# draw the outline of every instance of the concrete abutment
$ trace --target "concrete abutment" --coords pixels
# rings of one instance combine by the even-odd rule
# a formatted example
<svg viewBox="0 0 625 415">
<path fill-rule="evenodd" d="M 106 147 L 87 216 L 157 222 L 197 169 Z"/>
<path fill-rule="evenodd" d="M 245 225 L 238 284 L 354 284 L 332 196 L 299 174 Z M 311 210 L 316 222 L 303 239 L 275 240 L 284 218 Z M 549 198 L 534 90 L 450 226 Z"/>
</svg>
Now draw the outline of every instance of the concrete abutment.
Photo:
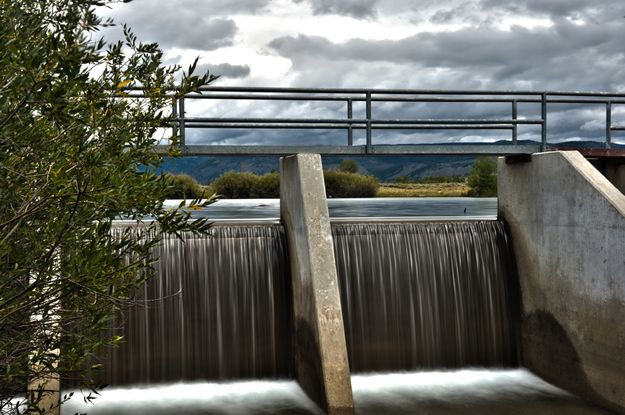
<svg viewBox="0 0 625 415">
<path fill-rule="evenodd" d="M 535 153 L 527 163 L 506 163 L 502 157 L 499 162 L 498 180 L 499 214 L 508 223 L 515 250 L 521 289 L 522 313 L 522 364 L 552 383 L 597 404 L 625 414 L 625 195 L 577 152 Z"/>
</svg>

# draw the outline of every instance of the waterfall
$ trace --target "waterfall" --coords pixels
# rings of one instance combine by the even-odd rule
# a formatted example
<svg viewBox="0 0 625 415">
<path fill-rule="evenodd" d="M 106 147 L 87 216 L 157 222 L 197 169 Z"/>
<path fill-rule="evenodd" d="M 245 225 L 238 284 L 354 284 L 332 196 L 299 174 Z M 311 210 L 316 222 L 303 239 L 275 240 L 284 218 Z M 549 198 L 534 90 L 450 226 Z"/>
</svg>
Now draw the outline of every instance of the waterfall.
<svg viewBox="0 0 625 415">
<path fill-rule="evenodd" d="M 509 241 L 502 223 L 497 221 L 476 222 L 332 224 L 347 344 L 352 372 L 390 371 L 439 368 L 515 366 L 517 362 L 517 294 L 515 273 Z M 187 234 L 166 237 L 155 250 L 157 275 L 144 286 L 139 299 L 145 301 L 125 313 L 119 333 L 124 336 L 124 343 L 105 359 L 102 381 L 109 384 L 156 383 L 197 380 L 292 378 L 291 315 L 291 287 L 285 234 L 282 225 L 223 225 L 213 227 L 210 235 L 199 237 Z"/>
<path fill-rule="evenodd" d="M 469 222 L 387 224 L 335 224 L 332 228 L 335 245 L 346 337 L 352 372 L 408 370 L 422 368 L 438 368 L 512 366 L 516 364 L 516 280 L 509 242 L 502 222 L 495 221 Z"/>
<path fill-rule="evenodd" d="M 290 377 L 291 370 L 290 299 L 290 281 L 283 228 L 278 225 L 248 225 L 244 226 L 214 226 L 208 236 L 181 235 L 183 239 L 168 235 L 153 252 L 161 260 L 156 264 L 157 275 L 146 283 L 138 300 L 147 300 L 127 312 L 120 332 L 124 337 L 124 344 L 112 351 L 105 361 L 103 381 L 109 384 L 154 383 L 186 380 Z"/>
</svg>

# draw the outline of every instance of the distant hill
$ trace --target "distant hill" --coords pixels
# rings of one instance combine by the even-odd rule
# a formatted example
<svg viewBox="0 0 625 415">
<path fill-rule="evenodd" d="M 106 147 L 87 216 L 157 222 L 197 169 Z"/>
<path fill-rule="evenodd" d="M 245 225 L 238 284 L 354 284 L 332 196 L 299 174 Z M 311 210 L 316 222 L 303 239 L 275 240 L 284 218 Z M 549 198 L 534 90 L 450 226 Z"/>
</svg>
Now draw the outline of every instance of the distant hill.
<svg viewBox="0 0 625 415">
<path fill-rule="evenodd" d="M 359 157 L 323 156 L 323 164 L 325 169 L 335 169 L 344 158 L 350 158 L 357 162 L 361 173 L 375 176 L 382 181 L 391 181 L 400 176 L 407 176 L 414 179 L 433 176 L 462 176 L 467 174 L 474 162 L 474 156 L 442 156 L 438 157 L 426 156 L 415 157 L 411 156 L 363 156 Z M 243 171 L 261 174 L 279 170 L 279 157 L 271 156 L 191 156 L 182 158 L 166 160 L 162 167 L 163 171 L 180 174 L 180 173 L 189 174 L 202 183 L 209 183 L 227 171 Z"/>
<path fill-rule="evenodd" d="M 358 164 L 360 173 L 376 176 L 382 182 L 394 181 L 398 176 L 406 176 L 413 179 L 442 176 L 467 176 L 475 160 L 475 156 L 360 156 L 356 157 L 344 156 L 322 156 L 324 168 L 329 169 L 336 168 L 342 159 L 349 158 L 355 160 Z M 178 158 L 167 158 L 162 166 L 162 171 L 179 174 L 184 173 L 192 176 L 202 183 L 209 183 L 227 171 L 243 171 L 261 174 L 279 170 L 279 157 L 275 156 L 190 156 Z M 554 144 L 561 148 L 577 147 L 588 148 L 597 147 L 599 143 L 587 141 L 565 142 Z M 625 148 L 625 145 L 612 144 L 616 148 Z"/>
</svg>

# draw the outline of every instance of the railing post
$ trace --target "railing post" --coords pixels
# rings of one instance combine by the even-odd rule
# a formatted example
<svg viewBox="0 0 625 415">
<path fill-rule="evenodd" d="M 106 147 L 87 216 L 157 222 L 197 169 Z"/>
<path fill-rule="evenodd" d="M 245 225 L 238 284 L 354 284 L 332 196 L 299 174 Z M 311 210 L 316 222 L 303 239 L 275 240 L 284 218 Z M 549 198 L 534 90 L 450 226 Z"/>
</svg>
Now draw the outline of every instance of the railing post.
<svg viewBox="0 0 625 415">
<path fill-rule="evenodd" d="M 353 117 L 353 105 L 352 100 L 350 97 L 347 101 L 347 117 L 350 121 Z M 353 123 L 349 122 L 348 127 L 348 146 L 352 146 L 353 144 L 353 129 L 352 124 Z"/>
<path fill-rule="evenodd" d="M 612 119 L 611 121 L 612 115 L 612 103 L 613 102 L 609 101 L 606 104 L 606 139 L 605 148 L 610 149 L 611 147 L 611 139 Z"/>
<path fill-rule="evenodd" d="M 542 152 L 546 151 L 547 143 L 547 93 L 543 91 L 541 98 L 541 114 L 542 122 L 541 127 L 542 125 L 541 132 L 541 150 Z"/>
<path fill-rule="evenodd" d="M 515 121 L 513 125 L 512 136 L 512 144 L 515 145 L 517 144 L 518 132 L 518 124 L 516 123 L 517 117 L 517 101 L 516 99 L 512 101 L 512 117 L 513 121 Z"/>
<path fill-rule="evenodd" d="M 185 97 L 181 96 L 178 102 L 179 106 L 179 132 L 180 130 L 179 139 L 180 147 L 182 154 L 186 153 L 186 142 L 185 111 Z"/>
<path fill-rule="evenodd" d="M 178 118 L 178 102 L 177 100 L 174 96 L 172 99 L 172 118 L 174 119 L 172 123 L 172 137 L 177 136 L 179 131 L 179 122 L 177 118 Z"/>
<path fill-rule="evenodd" d="M 372 120 L 371 97 L 371 91 L 367 91 L 366 94 L 366 152 L 367 154 L 371 153 L 372 149 L 372 125 L 371 118 Z"/>
</svg>

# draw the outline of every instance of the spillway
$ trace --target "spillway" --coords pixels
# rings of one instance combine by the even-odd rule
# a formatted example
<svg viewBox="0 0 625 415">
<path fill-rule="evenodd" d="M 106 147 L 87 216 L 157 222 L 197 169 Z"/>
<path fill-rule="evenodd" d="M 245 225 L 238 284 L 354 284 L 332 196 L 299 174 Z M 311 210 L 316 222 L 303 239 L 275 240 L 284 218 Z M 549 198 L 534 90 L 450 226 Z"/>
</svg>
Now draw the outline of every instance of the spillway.
<svg viewBox="0 0 625 415">
<path fill-rule="evenodd" d="M 510 248 L 503 224 L 496 221 L 419 223 L 371 223 L 337 224 L 332 225 L 351 371 L 355 372 L 388 371 L 440 368 L 513 366 L 517 363 L 516 336 L 516 294 Z M 158 383 L 184 381 L 277 378 L 292 378 L 290 279 L 286 238 L 282 225 L 216 225 L 208 236 L 167 236 L 153 253 L 158 258 L 157 275 L 144 286 L 137 305 L 122 316 L 117 334 L 124 335 L 124 345 L 108 353 L 101 381 L 112 385 Z"/>
<path fill-rule="evenodd" d="M 289 378 L 291 371 L 290 346 L 290 288 L 284 231 L 280 225 L 247 225 L 243 226 L 214 226 L 208 236 L 197 236 L 187 234 L 167 236 L 153 252 L 158 259 L 156 276 L 147 282 L 138 299 L 138 305 L 125 313 L 115 334 L 123 335 L 125 343 L 108 354 L 101 381 L 113 385 L 140 383 L 159 383 L 177 381 L 267 378 Z"/>
<path fill-rule="evenodd" d="M 479 221 L 475 222 L 345 224 L 336 224 L 332 227 L 350 362 L 351 372 L 390 371 L 420 369 L 472 367 L 509 367 L 517 364 L 516 295 L 515 273 L 509 243 L 503 223 L 496 221 Z"/>
</svg>

